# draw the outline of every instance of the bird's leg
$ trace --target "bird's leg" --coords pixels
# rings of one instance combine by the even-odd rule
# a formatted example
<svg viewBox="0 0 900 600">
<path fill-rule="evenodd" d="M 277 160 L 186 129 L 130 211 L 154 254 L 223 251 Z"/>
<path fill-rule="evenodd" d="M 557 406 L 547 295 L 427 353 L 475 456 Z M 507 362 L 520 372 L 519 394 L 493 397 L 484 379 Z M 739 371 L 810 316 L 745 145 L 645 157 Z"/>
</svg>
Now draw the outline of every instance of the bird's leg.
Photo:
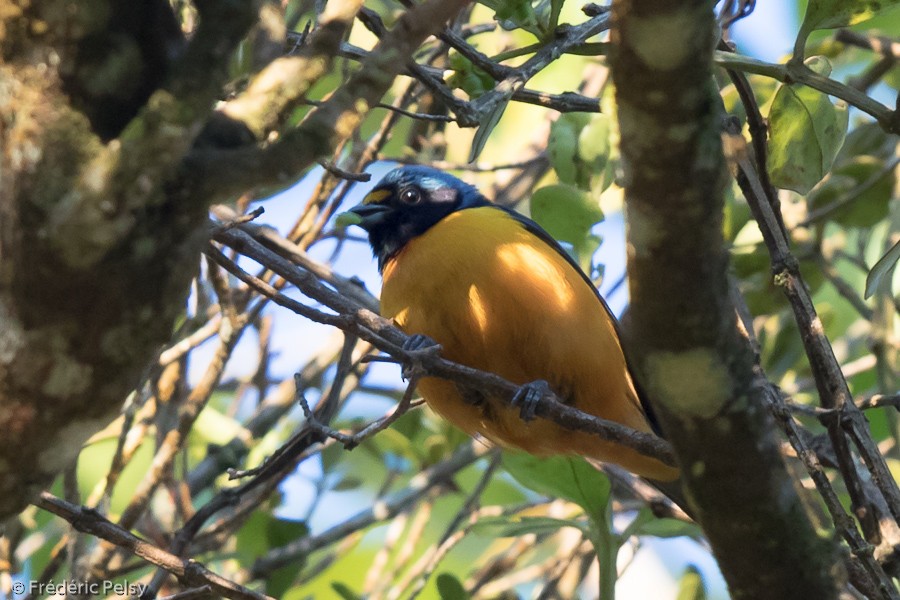
<svg viewBox="0 0 900 600">
<path fill-rule="evenodd" d="M 437 355 L 442 348 L 436 341 L 427 336 L 419 334 L 415 334 L 408 337 L 401 346 L 406 354 L 405 360 L 401 371 L 401 375 L 404 380 L 408 380 L 415 376 L 416 378 L 426 374 L 425 370 L 422 364 L 422 359 L 428 357 Z"/>
<path fill-rule="evenodd" d="M 511 400 L 512 406 L 520 408 L 520 416 L 522 420 L 527 422 L 533 420 L 536 415 L 536 409 L 540 400 L 544 395 L 550 393 L 551 389 L 547 381 L 541 380 L 537 380 L 523 385 L 516 391 Z"/>
</svg>

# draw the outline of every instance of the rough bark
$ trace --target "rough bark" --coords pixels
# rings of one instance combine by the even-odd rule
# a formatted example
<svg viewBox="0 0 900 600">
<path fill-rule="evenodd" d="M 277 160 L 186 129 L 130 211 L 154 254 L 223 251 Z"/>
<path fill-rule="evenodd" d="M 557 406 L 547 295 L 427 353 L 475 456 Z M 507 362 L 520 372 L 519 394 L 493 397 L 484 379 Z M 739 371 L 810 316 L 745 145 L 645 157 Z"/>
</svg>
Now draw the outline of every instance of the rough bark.
<svg viewBox="0 0 900 600">
<path fill-rule="evenodd" d="M 169 338 L 174 321 L 181 314 L 203 243 L 208 239 L 207 206 L 253 187 L 294 181 L 321 156 L 351 135 L 369 107 L 381 98 L 420 43 L 460 10 L 467 0 L 425 2 L 407 12 L 371 55 L 365 70 L 336 91 L 332 99 L 268 151 L 250 134 L 261 117 L 250 110 L 212 112 L 226 82 L 228 61 L 256 19 L 260 6 L 253 0 L 195 0 L 200 22 L 188 41 L 182 40 L 167 0 L 140 0 L 124 8 L 109 0 L 27 2 L 22 0 L 0 5 L 0 327 L 0 520 L 18 511 L 74 459 L 86 438 L 106 425 L 150 367 L 154 352 Z M 317 68 L 297 68 L 278 106 L 263 103 L 274 129 L 329 64 L 343 32 L 361 4 L 358 0 L 331 3 L 320 18 L 328 22 L 321 36 L 300 59 Z M 255 171 L 250 164 L 220 163 L 233 156 L 222 149 L 235 147 L 236 156 L 250 155 L 265 165 L 287 155 L 292 160 Z M 234 176 L 238 181 L 197 181 L 215 170 Z M 211 170 L 191 169 L 199 162 Z M 222 120 L 230 127 L 222 136 Z"/>
<path fill-rule="evenodd" d="M 156 16 L 139 22 L 116 8 L 117 3 L 98 1 L 81 3 L 55 2 L 7 4 L 0 23 L 0 141 L 0 432 L 0 517 L 16 513 L 69 463 L 89 436 L 106 425 L 117 412 L 128 392 L 138 384 L 152 354 L 169 336 L 175 319 L 182 311 L 206 224 L 205 206 L 174 203 L 164 186 L 209 114 L 224 76 L 225 60 L 253 22 L 255 11 L 251 2 L 235 2 L 201 12 L 202 25 L 181 56 L 169 56 L 160 23 L 175 23 L 167 2 L 148 0 L 137 7 Z M 207 64 L 203 78 L 196 77 L 199 62 Z M 113 40 L 121 46 L 118 52 L 106 53 Z M 181 50 L 175 31 L 174 52 Z"/>
<path fill-rule="evenodd" d="M 682 468 L 684 487 L 710 541 L 734 598 L 835 598 L 845 578 L 835 545 L 817 536 L 784 467 L 761 387 L 754 384 L 754 358 L 747 341 L 740 336 L 727 281 L 728 254 L 722 236 L 723 187 L 726 181 L 720 137 L 722 121 L 712 77 L 712 57 L 716 28 L 712 1 L 619 0 L 613 3 L 613 76 L 615 80 L 624 160 L 631 288 L 630 341 L 644 384 L 659 411 Z"/>
</svg>

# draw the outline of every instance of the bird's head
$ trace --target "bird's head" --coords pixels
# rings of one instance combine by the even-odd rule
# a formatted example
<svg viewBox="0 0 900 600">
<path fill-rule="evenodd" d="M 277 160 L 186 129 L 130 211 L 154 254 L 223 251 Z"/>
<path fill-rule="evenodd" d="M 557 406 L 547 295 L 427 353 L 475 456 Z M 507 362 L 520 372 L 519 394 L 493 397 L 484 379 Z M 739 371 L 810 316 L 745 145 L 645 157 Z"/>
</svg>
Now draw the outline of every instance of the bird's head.
<svg viewBox="0 0 900 600">
<path fill-rule="evenodd" d="M 440 170 L 423 166 L 406 166 L 391 171 L 368 193 L 361 203 L 345 213 L 349 218 L 344 222 L 357 225 L 367 231 L 371 247 L 378 260 L 379 270 L 412 239 L 422 234 L 446 216 L 457 210 L 490 204 L 476 188 Z"/>
</svg>

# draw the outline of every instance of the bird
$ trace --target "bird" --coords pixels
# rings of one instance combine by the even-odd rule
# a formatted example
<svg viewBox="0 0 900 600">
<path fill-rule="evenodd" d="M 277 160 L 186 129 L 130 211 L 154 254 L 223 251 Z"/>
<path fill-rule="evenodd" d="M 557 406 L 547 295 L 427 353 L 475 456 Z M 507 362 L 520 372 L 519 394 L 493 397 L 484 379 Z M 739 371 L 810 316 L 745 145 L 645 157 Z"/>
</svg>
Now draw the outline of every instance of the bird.
<svg viewBox="0 0 900 600">
<path fill-rule="evenodd" d="M 522 400 L 549 387 L 559 399 L 587 413 L 622 424 L 642 432 L 659 434 L 658 424 L 631 371 L 623 349 L 617 321 L 593 283 L 557 241 L 536 222 L 513 210 L 491 202 L 475 187 L 446 172 L 421 164 L 392 169 L 347 215 L 347 222 L 365 229 L 382 278 L 381 312 L 407 334 L 412 345 L 439 344 L 443 358 L 480 370 L 492 372 L 522 387 L 515 399 Z M 612 463 L 655 481 L 668 482 L 678 479 L 679 469 L 587 432 L 569 430 L 550 420 L 523 418 L 524 409 L 500 398 L 436 377 L 421 377 L 417 389 L 431 409 L 472 436 L 540 456 L 579 455 L 593 461 Z"/>
</svg>

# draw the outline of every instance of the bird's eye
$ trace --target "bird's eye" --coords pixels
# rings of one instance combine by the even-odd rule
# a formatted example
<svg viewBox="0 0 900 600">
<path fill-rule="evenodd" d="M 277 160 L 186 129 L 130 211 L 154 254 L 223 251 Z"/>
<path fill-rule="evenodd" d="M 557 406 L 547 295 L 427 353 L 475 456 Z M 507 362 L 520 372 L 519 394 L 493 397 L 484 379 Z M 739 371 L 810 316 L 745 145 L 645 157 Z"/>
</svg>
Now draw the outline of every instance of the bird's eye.
<svg viewBox="0 0 900 600">
<path fill-rule="evenodd" d="M 421 195 L 418 189 L 414 188 L 407 188 L 402 190 L 400 194 L 400 199 L 403 203 L 408 204 L 414 204 L 418 203 L 421 199 Z"/>
</svg>

